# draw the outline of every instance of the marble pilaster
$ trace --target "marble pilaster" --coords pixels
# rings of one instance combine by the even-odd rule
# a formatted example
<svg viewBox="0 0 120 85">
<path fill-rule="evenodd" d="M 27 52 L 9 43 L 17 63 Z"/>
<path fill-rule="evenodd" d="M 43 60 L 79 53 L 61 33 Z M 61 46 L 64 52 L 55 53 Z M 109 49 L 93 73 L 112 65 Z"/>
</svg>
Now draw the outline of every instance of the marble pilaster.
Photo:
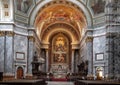
<svg viewBox="0 0 120 85">
<path fill-rule="evenodd" d="M 71 60 L 71 72 L 74 73 L 74 55 L 75 51 L 76 50 L 72 49 L 72 53 Z"/>
<path fill-rule="evenodd" d="M 0 72 L 4 72 L 4 62 L 5 50 L 5 32 L 1 31 L 0 32 Z"/>
<path fill-rule="evenodd" d="M 48 49 L 46 49 L 46 72 L 48 72 L 49 66 L 49 59 L 48 54 L 49 56 L 48 51 Z"/>
<path fill-rule="evenodd" d="M 32 36 L 28 36 L 28 51 L 27 64 L 27 69 L 28 67 L 27 72 L 28 74 L 32 74 L 32 64 L 31 64 L 33 60 L 33 56 L 34 52 L 33 47 L 34 49 L 34 37 Z"/>
<path fill-rule="evenodd" d="M 75 50 L 75 54 L 74 63 L 75 61 L 74 66 L 74 72 L 77 73 L 78 72 L 78 68 L 77 65 L 79 65 L 79 50 L 77 49 Z"/>
<path fill-rule="evenodd" d="M 87 37 L 86 40 L 87 52 L 88 65 L 88 75 L 89 75 L 93 74 L 93 54 L 92 56 L 93 48 L 93 37 Z"/>
<path fill-rule="evenodd" d="M 46 59 L 45 58 L 46 56 L 45 52 L 45 49 L 41 49 L 41 54 L 42 58 Z M 45 73 L 46 69 L 46 65 L 45 62 L 42 66 L 42 71 L 44 71 Z"/>
<path fill-rule="evenodd" d="M 107 54 L 106 52 L 108 59 L 108 77 L 111 78 L 114 76 L 114 68 L 113 70 L 114 67 L 113 62 L 114 64 L 114 60 L 113 55 L 114 57 L 113 52 L 113 41 L 114 43 L 113 38 L 114 36 L 110 34 L 110 35 L 107 36 L 106 45 L 106 50 Z"/>
<path fill-rule="evenodd" d="M 120 78 L 120 34 L 117 34 L 116 38 L 115 36 L 114 39 L 114 43 L 113 41 L 114 45 L 114 74 L 115 78 Z"/>
<path fill-rule="evenodd" d="M 5 46 L 6 44 L 5 49 L 5 63 L 4 61 L 5 67 L 5 71 L 3 72 L 8 73 L 12 73 L 13 71 L 13 58 L 14 60 L 13 53 L 13 37 L 14 33 L 10 31 L 6 31 L 6 35 L 5 39 L 6 37 L 5 42 Z"/>
</svg>

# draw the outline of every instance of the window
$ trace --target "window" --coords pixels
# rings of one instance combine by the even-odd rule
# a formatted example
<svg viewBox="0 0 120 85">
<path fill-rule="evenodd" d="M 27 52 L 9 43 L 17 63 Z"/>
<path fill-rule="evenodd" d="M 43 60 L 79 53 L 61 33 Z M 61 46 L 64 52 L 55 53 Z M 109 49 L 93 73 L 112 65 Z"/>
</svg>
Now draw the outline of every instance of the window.
<svg viewBox="0 0 120 85">
<path fill-rule="evenodd" d="M 9 16 L 9 12 L 5 12 L 5 16 Z"/>
<path fill-rule="evenodd" d="M 8 8 L 8 4 L 4 4 L 4 8 Z"/>
</svg>

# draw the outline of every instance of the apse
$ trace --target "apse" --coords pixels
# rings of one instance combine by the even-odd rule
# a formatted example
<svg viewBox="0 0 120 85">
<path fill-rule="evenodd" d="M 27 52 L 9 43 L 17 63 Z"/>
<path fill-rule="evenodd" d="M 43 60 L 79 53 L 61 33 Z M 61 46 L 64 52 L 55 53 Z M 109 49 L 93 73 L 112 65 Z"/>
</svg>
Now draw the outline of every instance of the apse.
<svg viewBox="0 0 120 85">
<path fill-rule="evenodd" d="M 87 25 L 86 18 L 82 10 L 76 5 L 70 2 L 66 1 L 56 2 L 58 1 L 52 1 L 43 6 L 39 11 L 36 16 L 35 22 L 34 24 L 37 35 L 41 42 L 41 50 L 47 50 L 46 53 L 46 61 L 45 63 L 46 67 L 46 71 L 50 72 L 48 71 L 54 72 L 54 68 L 55 69 L 59 68 L 60 65 L 63 65 L 62 70 L 65 70 L 63 71 L 62 71 L 61 75 L 66 74 L 66 71 L 73 71 L 74 69 L 74 58 L 71 57 L 74 57 L 74 52 L 79 49 L 79 45 L 81 40 L 85 33 L 86 27 Z M 57 73 L 59 73 L 58 69 L 56 72 Z M 73 52 L 71 51 L 74 50 Z"/>
</svg>

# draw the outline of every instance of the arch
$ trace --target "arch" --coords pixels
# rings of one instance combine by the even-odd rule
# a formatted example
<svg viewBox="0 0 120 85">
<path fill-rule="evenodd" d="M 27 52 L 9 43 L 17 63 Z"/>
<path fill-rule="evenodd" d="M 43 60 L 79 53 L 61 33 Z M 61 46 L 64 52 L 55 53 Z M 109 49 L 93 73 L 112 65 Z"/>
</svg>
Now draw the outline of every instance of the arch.
<svg viewBox="0 0 120 85">
<path fill-rule="evenodd" d="M 49 37 L 53 34 L 54 35 L 56 33 L 61 31 L 61 32 L 65 33 L 72 38 L 71 39 L 72 42 L 79 41 L 80 37 L 81 37 L 77 30 L 73 27 L 67 24 L 63 23 L 54 23 L 56 24 L 52 24 L 46 28 L 45 27 L 40 36 L 42 38 L 40 39 L 48 42 L 50 38 Z M 56 28 L 57 28 L 57 29 L 56 30 Z"/>
<path fill-rule="evenodd" d="M 72 32 L 74 31 L 77 35 L 78 36 L 80 37 L 81 36 L 79 31 L 80 30 L 76 28 L 72 25 L 68 23 L 64 22 L 55 22 L 49 25 L 43 29 L 40 29 L 40 34 L 42 35 L 40 35 L 41 37 L 44 32 L 45 34 L 45 31 L 49 29 L 50 30 L 52 28 L 56 28 L 54 27 L 59 28 L 66 28 Z"/>
<path fill-rule="evenodd" d="M 90 26 L 92 26 L 92 17 L 87 7 L 88 6 L 85 6 L 82 2 L 75 0 L 69 0 L 69 2 L 71 2 L 75 4 L 80 8 L 81 8 L 81 9 L 83 12 L 85 16 L 87 21 L 87 25 Z M 29 20 L 30 22 L 28 23 L 32 26 L 34 26 L 34 22 L 37 14 L 38 11 L 39 13 L 40 8 L 41 8 L 46 4 L 52 1 L 53 0 L 46 0 L 42 1 L 39 5 L 38 3 L 37 5 L 31 12 L 31 14 Z"/>
<path fill-rule="evenodd" d="M 50 41 L 48 40 L 52 37 L 51 36 L 59 32 L 65 33 L 69 36 L 70 36 L 72 42 L 73 42 L 77 41 L 76 37 L 69 31 L 66 29 L 61 29 L 57 28 L 59 29 L 55 29 L 51 30 L 45 37 L 45 33 L 43 36 L 41 40 L 44 39 L 43 41 L 48 42 Z"/>
</svg>

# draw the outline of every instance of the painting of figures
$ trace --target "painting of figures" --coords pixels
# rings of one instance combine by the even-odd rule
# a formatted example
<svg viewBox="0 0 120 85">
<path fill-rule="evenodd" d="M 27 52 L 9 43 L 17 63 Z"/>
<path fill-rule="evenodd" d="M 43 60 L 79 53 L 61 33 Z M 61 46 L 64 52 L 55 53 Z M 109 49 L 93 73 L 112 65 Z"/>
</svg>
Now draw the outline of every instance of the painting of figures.
<svg viewBox="0 0 120 85">
<path fill-rule="evenodd" d="M 53 62 L 56 63 L 66 63 L 66 54 L 54 54 L 53 58 Z"/>
</svg>

